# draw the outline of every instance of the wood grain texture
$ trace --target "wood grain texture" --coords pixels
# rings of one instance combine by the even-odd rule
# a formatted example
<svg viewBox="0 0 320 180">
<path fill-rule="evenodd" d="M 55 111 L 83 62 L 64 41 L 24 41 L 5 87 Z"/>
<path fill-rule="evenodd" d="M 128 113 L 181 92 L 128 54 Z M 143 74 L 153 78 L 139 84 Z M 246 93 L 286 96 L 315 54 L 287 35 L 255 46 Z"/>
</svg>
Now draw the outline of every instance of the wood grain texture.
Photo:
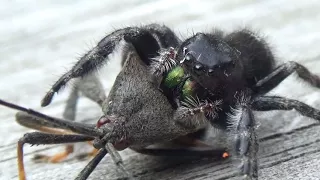
<svg viewBox="0 0 320 180">
<path fill-rule="evenodd" d="M 292 60 L 300 62 L 313 72 L 320 75 L 320 0 L 270 0 L 266 1 L 252 0 L 205 0 L 201 1 L 169 0 L 148 1 L 144 0 L 134 1 L 130 0 L 116 1 L 54 1 L 8 1 L 3 1 L 0 10 L 0 97 L 9 101 L 39 110 L 61 118 L 65 100 L 68 94 L 68 88 L 56 96 L 52 104 L 45 108 L 40 108 L 40 100 L 51 84 L 83 54 L 105 35 L 115 29 L 131 25 L 140 25 L 154 22 L 163 23 L 174 29 L 181 37 L 186 37 L 194 32 L 203 31 L 209 31 L 214 27 L 229 31 L 246 26 L 255 29 L 265 36 L 275 52 L 280 63 Z M 320 125 L 313 120 L 303 117 L 294 111 L 282 112 L 256 113 L 260 124 L 259 130 L 260 148 L 259 154 L 260 168 L 260 177 L 265 180 L 280 179 L 286 180 L 297 179 L 307 180 L 320 178 Z M 223 161 L 214 161 L 206 159 L 181 159 L 163 158 L 140 155 L 129 150 L 121 152 L 128 170 L 134 174 L 140 179 L 225 179 L 235 174 L 235 168 L 229 160 Z M 0 150 L 0 179 L 17 179 L 16 150 L 16 142 L 24 133 L 32 131 L 20 126 L 14 120 L 15 111 L 0 107 L 0 137 L 1 141 Z M 26 146 L 25 162 L 28 179 L 73 179 L 89 160 L 81 161 L 71 158 L 65 162 L 58 164 L 41 164 L 30 161 L 36 153 L 52 154 L 63 149 L 63 146 L 44 146 L 32 147 Z M 320 109 L 320 91 L 299 80 L 293 75 L 270 93 L 287 97 L 298 99 Z M 113 164 L 109 156 L 106 156 L 89 179 L 116 179 L 122 177 Z M 95 104 L 85 99 L 80 99 L 77 120 L 92 119 L 94 122 L 101 113 Z M 108 93 L 116 74 L 120 70 L 116 55 L 109 65 L 99 72 Z M 90 148 L 85 145 L 77 145 L 77 151 L 85 151 Z"/>
</svg>

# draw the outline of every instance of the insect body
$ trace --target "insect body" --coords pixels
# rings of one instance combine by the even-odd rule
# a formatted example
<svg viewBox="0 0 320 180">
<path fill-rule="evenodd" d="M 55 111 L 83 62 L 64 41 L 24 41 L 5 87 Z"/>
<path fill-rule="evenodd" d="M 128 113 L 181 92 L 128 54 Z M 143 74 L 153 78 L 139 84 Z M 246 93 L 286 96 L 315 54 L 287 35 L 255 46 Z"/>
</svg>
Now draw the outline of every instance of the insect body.
<svg viewBox="0 0 320 180">
<path fill-rule="evenodd" d="M 22 125 L 54 134 L 50 134 L 38 132 L 24 134 L 24 137 L 19 140 L 17 149 L 18 153 L 19 175 L 20 180 L 26 179 L 23 162 L 23 144 L 28 143 L 33 145 L 44 144 L 71 143 L 74 142 L 93 141 L 94 148 L 99 149 L 96 155 L 84 169 L 75 179 L 86 179 L 104 156 L 109 153 L 116 164 L 123 173 L 126 178 L 133 179 L 133 176 L 125 168 L 117 150 L 122 150 L 129 147 L 139 152 L 149 154 L 159 153 L 166 154 L 171 152 L 178 154 L 179 152 L 154 150 L 145 148 L 149 145 L 157 143 L 167 142 L 197 131 L 209 125 L 203 114 L 214 112 L 217 107 L 218 103 L 211 103 L 199 104 L 193 107 L 180 107 L 176 109 L 172 107 L 167 99 L 158 88 L 160 86 L 150 77 L 147 66 L 140 59 L 133 48 L 128 54 L 122 70 L 117 77 L 115 82 L 107 98 L 103 99 L 101 104 L 104 115 L 98 120 L 97 125 L 91 124 L 83 124 L 60 119 L 48 116 L 33 110 L 25 108 L 0 100 L 0 104 L 28 113 L 28 114 L 19 113 L 17 116 L 19 121 Z M 105 97 L 100 95 L 103 89 L 95 89 L 98 93 L 90 94 L 92 99 L 97 99 Z M 215 153 L 217 151 L 212 149 L 211 152 Z M 82 87 L 86 92 L 86 87 Z M 217 153 L 221 153 L 220 149 Z"/>
<path fill-rule="evenodd" d="M 231 150 L 233 158 L 240 160 L 239 173 L 239 178 L 252 179 L 258 179 L 258 162 L 257 158 L 258 144 L 256 129 L 256 122 L 252 111 L 287 110 L 294 109 L 305 116 L 320 120 L 320 111 L 296 100 L 275 96 L 265 96 L 265 94 L 274 88 L 283 80 L 294 72 L 298 72 L 298 76 L 315 87 L 320 88 L 320 81 L 319 77 L 311 73 L 303 66 L 295 62 L 288 62 L 276 67 L 273 55 L 266 42 L 248 30 L 240 30 L 228 34 L 218 31 L 207 33 L 198 33 L 182 42 L 168 27 L 154 24 L 141 27 L 130 27 L 117 30 L 105 37 L 90 51 L 85 55 L 66 73 L 55 83 L 42 100 L 42 106 L 46 106 L 51 102 L 54 95 L 71 79 L 81 77 L 80 83 L 76 84 L 75 90 L 82 92 L 101 106 L 105 115 L 98 122 L 98 126 L 89 126 L 55 119 L 2 102 L 4 105 L 28 112 L 46 120 L 47 124 L 53 123 L 60 128 L 67 129 L 86 136 L 77 137 L 82 141 L 94 139 L 94 146 L 100 150 L 98 154 L 80 174 L 78 179 L 86 179 L 96 164 L 108 152 L 126 176 L 131 177 L 124 168 L 116 151 L 128 147 L 143 152 L 145 146 L 154 142 L 174 140 L 204 128 L 210 124 L 228 132 L 234 145 Z M 116 46 L 123 40 L 128 44 L 123 49 L 123 61 L 124 67 L 117 78 L 108 98 L 104 96 L 96 78 L 94 88 L 89 88 L 85 85 L 90 74 L 107 62 L 108 55 L 113 52 Z M 72 93 L 66 105 L 72 113 L 64 113 L 73 116 L 75 107 L 67 105 L 76 100 Z M 51 143 L 45 142 L 40 139 L 22 139 L 22 143 Z M 135 57 L 132 61 L 125 61 L 126 57 Z M 69 140 L 64 138 L 64 142 Z"/>
</svg>

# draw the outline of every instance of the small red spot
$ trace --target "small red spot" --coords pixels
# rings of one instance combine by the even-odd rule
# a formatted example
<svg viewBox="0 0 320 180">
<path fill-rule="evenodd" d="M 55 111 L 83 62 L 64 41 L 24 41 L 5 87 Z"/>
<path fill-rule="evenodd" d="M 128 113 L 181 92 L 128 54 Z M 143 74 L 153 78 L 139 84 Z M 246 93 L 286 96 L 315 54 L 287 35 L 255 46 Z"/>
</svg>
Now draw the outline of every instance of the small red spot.
<svg viewBox="0 0 320 180">
<path fill-rule="evenodd" d="M 99 129 L 102 125 L 103 125 L 107 123 L 110 123 L 111 122 L 110 119 L 106 118 L 107 117 L 102 116 L 98 121 L 96 125 Z"/>
<path fill-rule="evenodd" d="M 174 59 L 175 55 L 175 51 L 174 48 L 170 48 L 169 53 L 170 51 L 170 58 L 173 59 Z"/>
<path fill-rule="evenodd" d="M 127 140 L 123 139 L 120 140 L 120 141 L 114 144 L 114 147 L 119 151 L 126 149 L 129 145 L 129 142 Z"/>
<path fill-rule="evenodd" d="M 222 154 L 223 159 L 224 158 L 228 158 L 230 156 L 229 153 L 225 152 Z"/>
</svg>

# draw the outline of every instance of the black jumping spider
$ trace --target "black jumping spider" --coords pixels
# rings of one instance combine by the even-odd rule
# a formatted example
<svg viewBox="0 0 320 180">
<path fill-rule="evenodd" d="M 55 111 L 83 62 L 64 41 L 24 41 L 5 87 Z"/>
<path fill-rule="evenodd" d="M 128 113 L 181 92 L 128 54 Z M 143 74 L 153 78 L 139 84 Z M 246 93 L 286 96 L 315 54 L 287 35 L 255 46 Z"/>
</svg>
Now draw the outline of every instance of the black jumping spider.
<svg viewBox="0 0 320 180">
<path fill-rule="evenodd" d="M 105 114 L 99 121 L 96 128 L 78 123 L 59 120 L 3 102 L 2 104 L 24 111 L 46 120 L 45 126 L 53 125 L 87 136 L 73 135 L 73 141 L 82 141 L 91 140 L 95 137 L 94 146 L 100 150 L 98 154 L 80 174 L 79 179 L 85 179 L 92 171 L 96 165 L 108 151 L 118 165 L 128 177 L 132 176 L 125 170 L 115 149 L 119 150 L 128 147 L 144 152 L 142 145 L 150 144 L 164 140 L 171 140 L 187 134 L 195 132 L 203 128 L 209 123 L 215 127 L 228 131 L 234 143 L 231 155 L 240 161 L 240 177 L 247 179 L 258 179 L 258 162 L 257 158 L 258 144 L 256 129 L 256 123 L 252 111 L 287 110 L 295 109 L 303 115 L 320 121 L 320 111 L 296 100 L 275 96 L 265 96 L 265 94 L 274 88 L 283 80 L 295 71 L 298 76 L 315 87 L 320 87 L 320 80 L 318 76 L 312 74 L 303 66 L 295 62 L 288 62 L 276 67 L 274 57 L 266 42 L 252 32 L 246 29 L 227 34 L 220 31 L 215 31 L 211 33 L 198 33 L 182 42 L 168 27 L 155 24 L 140 27 L 129 27 L 115 31 L 104 38 L 90 51 L 77 62 L 72 69 L 62 76 L 52 87 L 42 101 L 42 106 L 46 106 L 51 102 L 53 95 L 61 89 L 69 80 L 79 77 L 83 77 L 76 86 L 68 101 L 66 111 L 72 113 L 65 113 L 65 118 L 74 119 L 75 105 L 77 91 L 82 91 L 85 95 L 101 105 Z M 108 61 L 108 56 L 123 39 L 127 44 L 123 50 L 122 64 L 124 68 L 119 75 L 108 97 L 104 96 L 98 81 L 95 77 L 89 75 Z M 22 143 L 41 144 L 53 143 L 51 138 L 47 142 L 40 136 L 36 135 L 35 137 L 27 136 L 20 141 L 20 149 Z M 85 85 L 89 78 L 93 77 L 94 85 L 89 88 Z M 61 137 L 61 142 L 71 142 L 70 137 Z M 147 68 L 143 68 L 137 59 L 141 59 Z M 141 132 L 141 126 L 147 129 Z M 137 64 L 133 63 L 132 59 L 136 59 Z M 135 51 L 138 57 L 132 56 Z M 130 56 L 131 60 L 123 61 Z M 147 107 L 155 104 L 159 106 Z M 142 113 L 137 116 L 136 112 Z M 157 91 L 158 86 L 161 91 Z M 23 125 L 23 120 L 19 121 Z M 205 115 L 205 119 L 201 114 Z"/>
</svg>

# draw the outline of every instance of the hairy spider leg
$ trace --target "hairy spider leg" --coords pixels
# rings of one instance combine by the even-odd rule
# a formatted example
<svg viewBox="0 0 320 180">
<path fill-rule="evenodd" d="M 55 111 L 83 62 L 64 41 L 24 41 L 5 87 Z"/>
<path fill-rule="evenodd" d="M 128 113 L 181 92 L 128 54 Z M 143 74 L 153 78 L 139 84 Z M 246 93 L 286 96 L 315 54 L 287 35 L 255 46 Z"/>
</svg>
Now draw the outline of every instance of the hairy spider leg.
<svg viewBox="0 0 320 180">
<path fill-rule="evenodd" d="M 283 64 L 278 67 L 272 72 L 264 78 L 258 81 L 254 88 L 254 91 L 259 93 L 257 94 L 264 94 L 268 92 L 274 88 L 285 79 L 294 72 L 297 72 L 298 76 L 308 83 L 315 87 L 320 88 L 320 80 L 319 76 L 316 75 L 311 73 L 307 68 L 302 65 L 298 63 L 293 61 L 290 61 Z"/>
<path fill-rule="evenodd" d="M 258 179 L 258 165 L 257 158 L 258 146 L 256 130 L 256 125 L 255 118 L 252 112 L 249 99 L 245 99 L 246 97 L 243 99 L 239 100 L 237 105 L 232 111 L 228 118 L 228 122 L 230 125 L 228 128 L 229 132 L 230 132 L 234 142 L 234 158 L 241 161 L 240 167 L 240 175 L 245 178 L 252 179 Z"/>
<path fill-rule="evenodd" d="M 256 111 L 260 111 L 281 110 L 293 110 L 293 109 L 297 111 L 302 115 L 316 120 L 320 121 L 320 110 L 314 108 L 300 101 L 282 97 L 276 96 L 264 96 L 254 99 L 254 100 L 252 104 L 252 108 Z"/>
<path fill-rule="evenodd" d="M 41 105 L 46 106 L 51 102 L 54 95 L 57 92 L 70 80 L 77 77 L 83 77 L 99 68 L 108 61 L 108 55 L 112 53 L 119 43 L 123 40 L 128 43 L 133 45 L 141 59 L 148 65 L 150 64 L 150 59 L 156 56 L 160 48 L 170 46 L 174 47 L 178 45 L 179 40 L 171 30 L 165 26 L 161 26 L 156 24 L 152 24 L 147 26 L 139 28 L 140 27 L 129 27 L 118 30 L 108 35 L 104 38 L 91 50 L 82 57 L 80 59 L 71 69 L 60 77 L 47 93 L 42 100 Z"/>
<path fill-rule="evenodd" d="M 195 106 L 193 107 L 187 107 L 181 106 L 176 109 L 174 116 L 174 121 L 175 121 L 183 127 L 188 127 L 186 128 L 192 127 L 196 127 L 200 125 L 198 124 L 202 124 L 204 123 L 200 121 L 206 121 L 206 123 L 209 123 L 205 117 L 201 118 L 190 118 L 193 117 L 197 117 L 194 115 L 199 115 L 204 114 L 202 115 L 211 114 L 211 116 L 216 116 L 216 112 L 220 104 L 220 101 L 216 101 L 212 103 L 195 104 Z"/>
</svg>

